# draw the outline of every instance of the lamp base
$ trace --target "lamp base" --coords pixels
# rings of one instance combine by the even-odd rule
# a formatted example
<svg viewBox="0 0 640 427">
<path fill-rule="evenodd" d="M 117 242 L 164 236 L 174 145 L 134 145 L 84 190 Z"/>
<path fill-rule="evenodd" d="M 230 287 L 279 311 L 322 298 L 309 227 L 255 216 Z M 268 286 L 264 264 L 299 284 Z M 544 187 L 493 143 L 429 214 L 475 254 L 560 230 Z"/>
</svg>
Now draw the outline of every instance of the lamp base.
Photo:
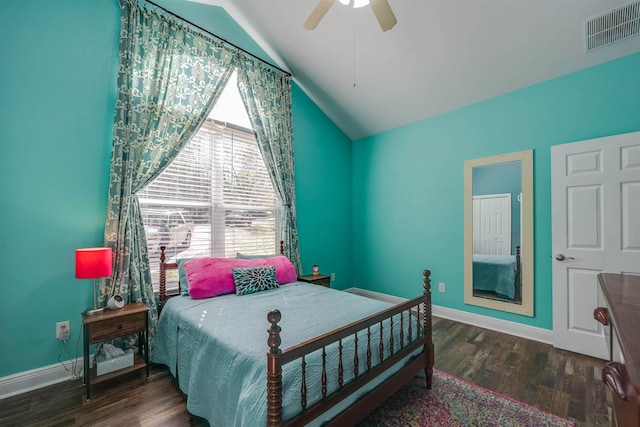
<svg viewBox="0 0 640 427">
<path fill-rule="evenodd" d="M 100 313 L 104 312 L 104 308 L 102 307 L 100 308 L 90 308 L 85 311 L 84 314 L 89 316 L 94 315 L 100 314 Z"/>
</svg>

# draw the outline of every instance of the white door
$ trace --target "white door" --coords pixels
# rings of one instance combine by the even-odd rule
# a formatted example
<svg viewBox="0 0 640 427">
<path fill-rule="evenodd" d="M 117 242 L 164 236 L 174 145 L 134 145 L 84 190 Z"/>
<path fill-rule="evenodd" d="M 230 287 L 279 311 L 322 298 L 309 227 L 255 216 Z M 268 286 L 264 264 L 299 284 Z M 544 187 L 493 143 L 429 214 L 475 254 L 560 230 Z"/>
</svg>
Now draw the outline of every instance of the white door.
<svg viewBox="0 0 640 427">
<path fill-rule="evenodd" d="M 507 255 L 511 254 L 511 193 L 497 194 L 478 196 L 473 196 L 473 227 L 474 233 L 473 246 L 473 253 L 477 254 L 496 255 Z"/>
<path fill-rule="evenodd" d="M 593 319 L 593 309 L 604 304 L 597 278 L 598 272 L 627 273 L 636 273 L 640 271 L 640 132 L 625 134 L 551 147 L 552 201 L 553 324 L 554 346 L 604 359 L 608 358 L 608 353 L 602 325 Z"/>
</svg>

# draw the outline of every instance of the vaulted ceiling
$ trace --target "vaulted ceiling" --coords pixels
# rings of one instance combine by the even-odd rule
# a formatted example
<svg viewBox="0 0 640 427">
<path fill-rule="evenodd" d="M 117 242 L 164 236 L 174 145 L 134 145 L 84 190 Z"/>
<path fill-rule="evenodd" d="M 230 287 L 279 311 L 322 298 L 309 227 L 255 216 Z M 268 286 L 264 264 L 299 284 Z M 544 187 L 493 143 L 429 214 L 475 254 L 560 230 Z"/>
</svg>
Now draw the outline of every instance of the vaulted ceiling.
<svg viewBox="0 0 640 427">
<path fill-rule="evenodd" d="M 633 37 L 590 52 L 585 49 L 585 20 L 627 3 L 629 0 L 388 0 L 398 22 L 390 31 L 382 32 L 369 6 L 355 9 L 336 1 L 315 30 L 304 30 L 303 24 L 319 0 L 191 0 L 223 7 L 281 67 L 288 70 L 307 94 L 351 139 L 355 140 L 450 111 L 610 60 L 640 51 L 640 37 Z"/>
</svg>

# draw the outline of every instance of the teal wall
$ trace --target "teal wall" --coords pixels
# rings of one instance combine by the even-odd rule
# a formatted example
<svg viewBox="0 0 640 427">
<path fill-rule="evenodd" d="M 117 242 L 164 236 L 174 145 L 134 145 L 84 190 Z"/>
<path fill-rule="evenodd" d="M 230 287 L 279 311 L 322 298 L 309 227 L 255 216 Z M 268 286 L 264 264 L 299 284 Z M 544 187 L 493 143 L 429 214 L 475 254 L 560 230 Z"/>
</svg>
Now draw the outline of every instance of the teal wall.
<svg viewBox="0 0 640 427">
<path fill-rule="evenodd" d="M 331 286 L 340 289 L 351 287 L 351 260 L 352 246 L 350 237 L 352 228 L 351 219 L 351 162 L 351 141 L 320 110 L 302 91 L 298 86 L 294 86 L 293 93 L 294 110 L 293 117 L 295 148 L 297 213 L 303 271 L 308 274 L 314 264 L 318 264 L 322 274 L 335 273 L 336 280 Z"/>
<path fill-rule="evenodd" d="M 3 239 L 0 248 L 0 282 L 3 304 L 0 314 L 0 342 L 4 343 L 0 356 L 0 377 L 57 363 L 61 345 L 55 338 L 55 322 L 71 320 L 71 337 L 63 360 L 74 357 L 81 334 L 80 312 L 93 305 L 92 281 L 75 279 L 74 251 L 77 247 L 102 246 L 106 211 L 115 89 L 120 11 L 117 0 L 9 0 L 0 2 L 0 15 L 5 18 L 0 29 L 2 66 L 0 70 L 0 179 L 0 234 Z M 298 87 L 293 87 L 293 110 L 298 209 L 300 217 L 299 230 L 304 267 L 310 272 L 311 264 L 318 263 L 328 272 L 336 272 L 336 287 L 344 287 L 350 282 L 351 254 L 351 142 L 318 109 Z M 193 2 L 164 0 L 162 5 L 254 53 L 266 57 L 260 48 L 222 9 Z"/>
<path fill-rule="evenodd" d="M 0 376 L 54 364 L 62 346 L 55 338 L 55 322 L 71 320 L 71 337 L 63 361 L 74 355 L 81 335 L 80 312 L 92 305 L 93 291 L 91 280 L 75 280 L 74 250 L 79 247 L 102 246 L 108 185 L 111 131 L 115 96 L 119 8 L 114 1 L 91 2 L 62 0 L 54 2 L 14 0 L 0 3 L 0 15 L 5 17 L 0 30 L 2 66 L 0 70 L 0 109 L 2 153 L 0 157 L 0 198 L 2 206 L 0 228 L 3 242 L 0 246 L 0 280 L 4 303 L 0 313 L 0 324 L 12 326 L 1 329 Z"/>
<path fill-rule="evenodd" d="M 354 285 L 405 297 L 416 295 L 421 289 L 421 270 L 431 268 L 435 290 L 432 301 L 437 305 L 512 321 L 552 330 L 550 147 L 554 145 L 640 130 L 640 54 L 635 54 L 448 113 L 354 142 L 353 147 L 353 265 Z M 465 160 L 527 149 L 534 149 L 535 316 L 531 318 L 463 304 L 463 165 Z M 446 293 L 437 292 L 437 282 L 446 282 Z"/>
</svg>

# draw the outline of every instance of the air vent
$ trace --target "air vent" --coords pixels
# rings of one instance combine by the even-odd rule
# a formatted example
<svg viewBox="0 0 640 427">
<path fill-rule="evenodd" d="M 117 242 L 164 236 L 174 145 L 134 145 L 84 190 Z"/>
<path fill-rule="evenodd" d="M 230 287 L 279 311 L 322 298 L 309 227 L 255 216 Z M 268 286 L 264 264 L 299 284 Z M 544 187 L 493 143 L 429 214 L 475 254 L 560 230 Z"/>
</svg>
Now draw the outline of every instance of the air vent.
<svg viewBox="0 0 640 427">
<path fill-rule="evenodd" d="M 588 19 L 585 23 L 586 49 L 590 51 L 640 34 L 640 1 L 634 1 L 609 11 L 601 15 Z"/>
</svg>

